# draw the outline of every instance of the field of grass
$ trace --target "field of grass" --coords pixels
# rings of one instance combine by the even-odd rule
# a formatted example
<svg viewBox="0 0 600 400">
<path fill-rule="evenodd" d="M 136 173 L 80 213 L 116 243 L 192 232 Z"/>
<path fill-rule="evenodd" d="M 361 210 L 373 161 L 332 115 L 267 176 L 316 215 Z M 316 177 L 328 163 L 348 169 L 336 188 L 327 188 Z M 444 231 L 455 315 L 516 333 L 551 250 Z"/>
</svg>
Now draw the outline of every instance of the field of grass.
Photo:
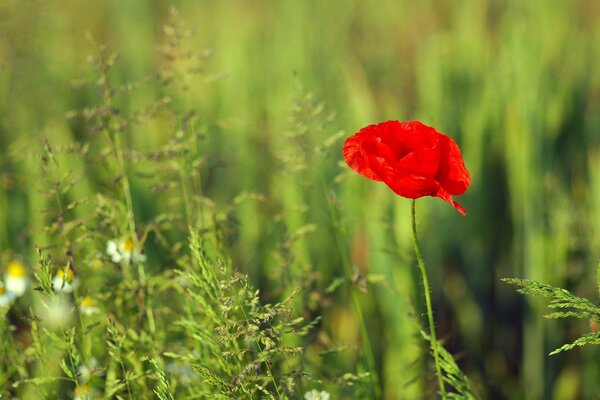
<svg viewBox="0 0 600 400">
<path fill-rule="evenodd" d="M 589 0 L 366 0 L 93 1 L 0 0 L 0 276 L 28 281 L 25 292 L 9 299 L 0 286 L 0 397 L 10 399 L 187 399 L 318 399 L 317 392 L 326 391 L 332 399 L 438 399 L 434 364 L 420 330 L 426 330 L 425 303 L 411 235 L 411 202 L 394 194 L 388 187 L 355 174 L 343 161 L 342 142 L 364 126 L 386 120 L 421 120 L 456 140 L 473 179 L 470 189 L 457 199 L 468 211 L 465 218 L 439 199 L 425 197 L 416 201 L 420 243 L 429 275 L 437 335 L 482 399 L 597 399 L 600 392 L 600 351 L 592 344 L 549 356 L 550 351 L 592 332 L 588 319 L 545 319 L 547 300 L 520 294 L 501 278 L 527 278 L 565 289 L 598 305 L 600 245 L 600 2 Z"/>
</svg>

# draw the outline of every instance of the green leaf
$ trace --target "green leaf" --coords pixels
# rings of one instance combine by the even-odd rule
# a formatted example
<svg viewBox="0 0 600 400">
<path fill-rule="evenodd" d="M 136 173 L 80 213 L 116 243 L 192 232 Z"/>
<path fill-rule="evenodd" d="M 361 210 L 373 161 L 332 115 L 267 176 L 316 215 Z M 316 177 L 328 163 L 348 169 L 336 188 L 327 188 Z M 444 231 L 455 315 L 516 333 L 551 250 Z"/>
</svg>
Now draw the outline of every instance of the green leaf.
<svg viewBox="0 0 600 400">
<path fill-rule="evenodd" d="M 452 355 L 437 341 L 437 348 L 440 358 L 440 364 L 443 374 L 443 378 L 444 382 L 452 387 L 457 392 L 453 393 L 448 393 L 448 398 L 454 399 L 475 400 L 478 398 L 472 384 L 468 378 L 457 365 Z M 432 343 L 428 334 L 421 330 L 421 334 L 430 345 L 430 348 Z"/>
<path fill-rule="evenodd" d="M 588 344 L 599 345 L 600 343 L 600 333 L 590 333 L 577 339 L 573 342 L 569 344 L 566 344 L 548 354 L 551 355 L 555 355 L 560 353 L 564 351 L 570 350 L 576 347 L 580 347 Z"/>
</svg>

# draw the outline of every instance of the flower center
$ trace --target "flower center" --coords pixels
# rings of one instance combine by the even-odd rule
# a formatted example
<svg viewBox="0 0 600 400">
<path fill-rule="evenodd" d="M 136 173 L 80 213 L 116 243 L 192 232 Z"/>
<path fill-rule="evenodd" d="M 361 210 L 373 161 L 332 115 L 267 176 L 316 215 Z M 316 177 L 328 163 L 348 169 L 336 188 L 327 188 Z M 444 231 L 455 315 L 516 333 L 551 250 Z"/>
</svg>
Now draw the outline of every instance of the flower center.
<svg viewBox="0 0 600 400">
<path fill-rule="evenodd" d="M 128 238 L 123 242 L 123 246 L 124 250 L 128 252 L 132 252 L 134 250 L 135 246 L 135 245 L 132 239 Z"/>
<path fill-rule="evenodd" d="M 86 396 L 91 393 L 91 390 L 90 386 L 86 383 L 79 385 L 79 387 L 75 389 L 76 396 L 77 395 L 85 394 Z"/>
<path fill-rule="evenodd" d="M 90 308 L 94 306 L 95 302 L 91 297 L 87 296 L 83 298 L 81 302 L 81 306 L 85 308 Z"/>
<path fill-rule="evenodd" d="M 21 278 L 27 276 L 27 272 L 25 268 L 20 262 L 16 261 L 13 261 L 8 264 L 6 274 L 10 277 L 17 278 Z"/>
<path fill-rule="evenodd" d="M 74 274 L 72 269 L 68 267 L 64 267 L 66 268 L 59 269 L 57 272 L 57 276 L 58 278 L 63 279 L 67 282 L 72 282 L 73 278 L 74 278 Z M 65 276 L 65 272 L 66 274 L 66 279 Z"/>
</svg>

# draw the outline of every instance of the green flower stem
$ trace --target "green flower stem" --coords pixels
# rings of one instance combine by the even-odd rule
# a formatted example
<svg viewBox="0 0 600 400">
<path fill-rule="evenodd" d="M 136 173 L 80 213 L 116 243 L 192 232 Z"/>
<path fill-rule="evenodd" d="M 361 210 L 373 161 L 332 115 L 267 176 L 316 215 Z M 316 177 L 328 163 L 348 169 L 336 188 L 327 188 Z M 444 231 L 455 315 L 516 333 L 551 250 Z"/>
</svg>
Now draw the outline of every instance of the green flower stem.
<svg viewBox="0 0 600 400">
<path fill-rule="evenodd" d="M 416 257 L 422 276 L 428 319 L 430 334 L 430 343 L 433 353 L 440 392 L 442 399 L 446 399 L 446 396 L 439 358 L 437 341 L 435 331 L 435 326 L 431 302 L 430 291 L 426 269 L 421 255 L 420 248 L 418 243 L 416 225 L 416 200 L 412 199 L 412 230 L 414 242 L 414 246 Z"/>
</svg>

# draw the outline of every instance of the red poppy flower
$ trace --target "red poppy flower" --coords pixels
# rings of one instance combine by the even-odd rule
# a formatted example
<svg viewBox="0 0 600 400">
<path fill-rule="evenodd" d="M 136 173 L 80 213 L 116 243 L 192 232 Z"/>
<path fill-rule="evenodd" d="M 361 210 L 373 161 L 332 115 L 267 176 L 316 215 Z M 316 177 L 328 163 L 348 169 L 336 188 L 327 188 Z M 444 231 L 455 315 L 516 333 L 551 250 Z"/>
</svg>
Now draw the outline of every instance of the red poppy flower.
<svg viewBox="0 0 600 400">
<path fill-rule="evenodd" d="M 384 182 L 397 194 L 403 197 L 414 199 L 424 196 L 439 197 L 454 206 L 461 214 L 466 215 L 465 209 L 453 200 L 452 196 L 465 193 L 471 181 L 470 175 L 465 166 L 458 145 L 449 137 L 418 121 L 399 122 L 395 121 L 387 121 L 379 124 L 365 127 L 346 140 L 343 147 L 345 161 L 354 170 L 367 178 Z"/>
</svg>

